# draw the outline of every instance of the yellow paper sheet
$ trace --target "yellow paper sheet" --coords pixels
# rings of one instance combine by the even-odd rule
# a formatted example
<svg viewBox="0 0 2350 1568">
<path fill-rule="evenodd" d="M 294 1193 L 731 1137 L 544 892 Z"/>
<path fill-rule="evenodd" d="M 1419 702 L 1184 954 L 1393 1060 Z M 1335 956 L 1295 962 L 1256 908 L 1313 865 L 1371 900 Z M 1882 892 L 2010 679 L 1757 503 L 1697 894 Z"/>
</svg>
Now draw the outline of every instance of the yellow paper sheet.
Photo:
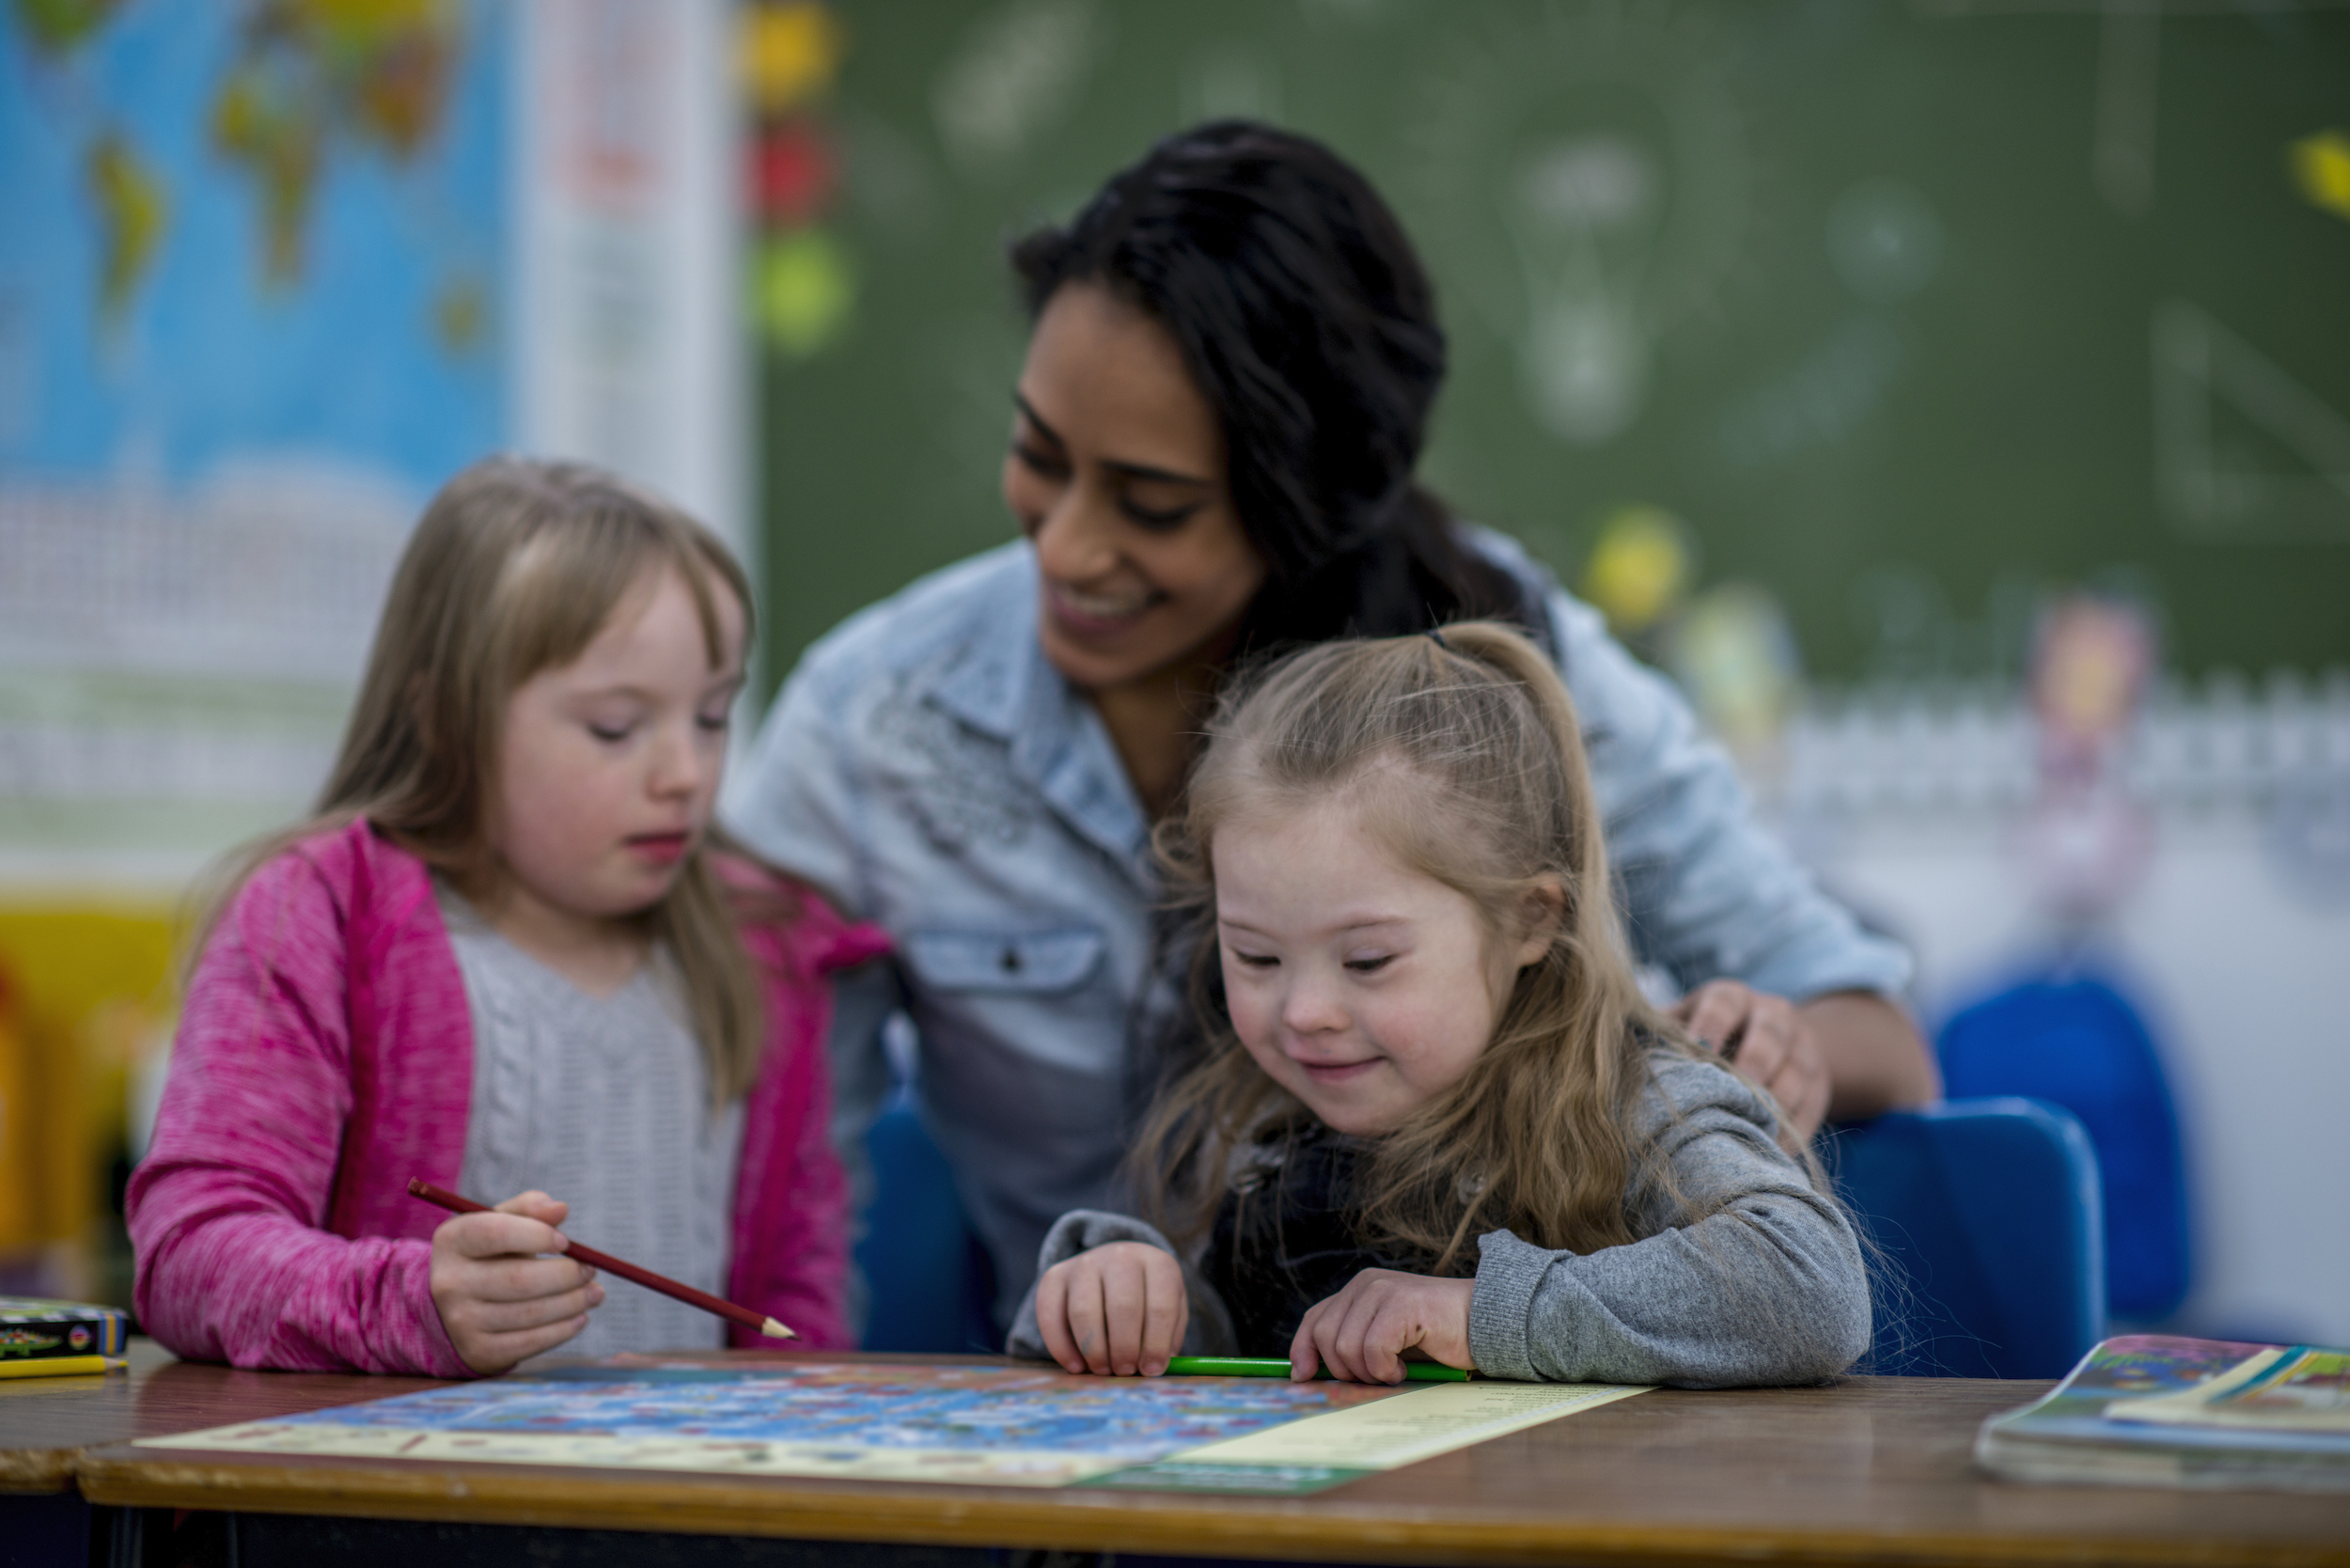
<svg viewBox="0 0 2350 1568">
<path fill-rule="evenodd" d="M 1358 1469 L 1392 1469 L 1645 1391 L 1642 1386 L 1528 1384 L 1482 1381 L 1429 1385 L 1394 1398 L 1317 1416 L 1186 1451 L 1175 1457 L 1186 1464 L 1312 1465 Z"/>
</svg>

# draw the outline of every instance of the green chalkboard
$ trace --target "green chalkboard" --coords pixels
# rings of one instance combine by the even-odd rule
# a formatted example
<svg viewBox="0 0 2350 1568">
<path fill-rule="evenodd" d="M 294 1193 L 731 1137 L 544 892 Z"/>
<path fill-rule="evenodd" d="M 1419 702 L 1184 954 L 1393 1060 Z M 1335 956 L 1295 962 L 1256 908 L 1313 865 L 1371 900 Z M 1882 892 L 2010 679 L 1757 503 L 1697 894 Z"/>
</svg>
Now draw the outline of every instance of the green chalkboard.
<svg viewBox="0 0 2350 1568">
<path fill-rule="evenodd" d="M 2350 646 L 2350 10 L 2073 0 L 1778 0 L 1582 5 L 1387 0 L 838 0 L 846 54 L 830 89 L 805 110 L 839 156 L 839 186 L 820 224 L 844 309 L 823 328 L 765 339 L 760 428 L 772 675 L 839 618 L 925 571 L 1010 536 L 995 486 L 1024 333 L 1000 255 L 1007 236 L 1073 207 L 1157 134 L 1210 114 L 1249 112 L 1323 136 L 1369 172 L 1398 208 L 1437 277 L 1455 364 L 1425 473 L 1464 512 L 1514 532 L 1573 580 L 1601 520 L 1632 503 L 1666 508 L 1696 536 L 1706 579 L 1758 582 L 1779 596 L 1815 676 L 1998 676 L 2013 668 L 2035 594 L 2070 584 L 2123 583 L 2160 608 L 2171 664 L 2186 670 L 2341 664 Z"/>
</svg>

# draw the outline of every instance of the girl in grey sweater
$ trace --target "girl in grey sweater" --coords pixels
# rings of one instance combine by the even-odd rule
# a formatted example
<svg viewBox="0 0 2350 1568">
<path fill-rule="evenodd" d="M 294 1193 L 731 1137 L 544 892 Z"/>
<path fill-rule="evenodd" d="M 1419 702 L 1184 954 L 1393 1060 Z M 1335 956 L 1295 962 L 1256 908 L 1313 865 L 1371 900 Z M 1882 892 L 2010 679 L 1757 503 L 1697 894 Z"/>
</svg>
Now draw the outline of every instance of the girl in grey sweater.
<svg viewBox="0 0 2350 1568">
<path fill-rule="evenodd" d="M 1504 1377 L 1709 1386 L 1819 1381 L 1849 1367 L 1870 1338 L 1867 1278 L 1853 1230 L 1809 1160 L 1781 1150 L 1769 1100 L 1715 1062 L 1642 998 L 1625 955 L 1576 718 L 1563 683 L 1541 651 L 1507 627 L 1477 621 L 1421 636 L 1323 644 L 1286 658 L 1226 695 L 1181 809 L 1160 831 L 1160 852 L 1199 924 L 1195 994 L 1209 1037 L 1164 1090 L 1133 1153 L 1141 1217 L 1078 1210 L 1053 1228 L 1010 1347 L 1081 1372 L 1155 1375 L 1178 1349 L 1288 1356 L 1294 1375 L 1399 1382 L 1405 1353 Z"/>
</svg>

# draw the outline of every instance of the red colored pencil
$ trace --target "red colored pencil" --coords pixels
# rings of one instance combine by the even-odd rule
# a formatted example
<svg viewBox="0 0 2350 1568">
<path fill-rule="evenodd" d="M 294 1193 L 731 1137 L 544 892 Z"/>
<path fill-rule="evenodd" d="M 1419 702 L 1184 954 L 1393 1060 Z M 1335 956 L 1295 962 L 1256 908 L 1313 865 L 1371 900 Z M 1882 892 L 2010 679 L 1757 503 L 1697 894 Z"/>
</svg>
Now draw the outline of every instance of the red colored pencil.
<svg viewBox="0 0 2350 1568">
<path fill-rule="evenodd" d="M 776 1339 L 797 1339 L 793 1330 L 772 1317 L 654 1273 L 573 1241 L 568 1246 L 566 1255 L 592 1267 L 603 1270 Z M 411 1195 L 458 1214 L 493 1212 L 489 1206 L 415 1178 L 407 1184 Z"/>
</svg>

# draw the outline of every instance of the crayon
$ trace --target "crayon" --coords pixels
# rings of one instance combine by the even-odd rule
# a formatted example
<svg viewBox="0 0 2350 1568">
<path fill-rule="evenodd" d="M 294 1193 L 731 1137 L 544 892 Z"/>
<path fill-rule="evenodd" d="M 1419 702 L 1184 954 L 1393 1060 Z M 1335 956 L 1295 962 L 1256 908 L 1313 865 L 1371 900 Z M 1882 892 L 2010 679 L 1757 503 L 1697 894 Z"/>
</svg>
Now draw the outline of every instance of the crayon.
<svg viewBox="0 0 2350 1568">
<path fill-rule="evenodd" d="M 1291 1362 L 1284 1358 L 1256 1357 L 1178 1356 L 1170 1357 L 1166 1372 L 1167 1375 L 1218 1375 L 1288 1378 L 1291 1373 Z M 1435 1362 L 1405 1361 L 1405 1382 L 1459 1382 L 1471 1380 L 1472 1372 Z M 1326 1365 L 1317 1371 L 1317 1378 L 1330 1378 Z"/>
</svg>

